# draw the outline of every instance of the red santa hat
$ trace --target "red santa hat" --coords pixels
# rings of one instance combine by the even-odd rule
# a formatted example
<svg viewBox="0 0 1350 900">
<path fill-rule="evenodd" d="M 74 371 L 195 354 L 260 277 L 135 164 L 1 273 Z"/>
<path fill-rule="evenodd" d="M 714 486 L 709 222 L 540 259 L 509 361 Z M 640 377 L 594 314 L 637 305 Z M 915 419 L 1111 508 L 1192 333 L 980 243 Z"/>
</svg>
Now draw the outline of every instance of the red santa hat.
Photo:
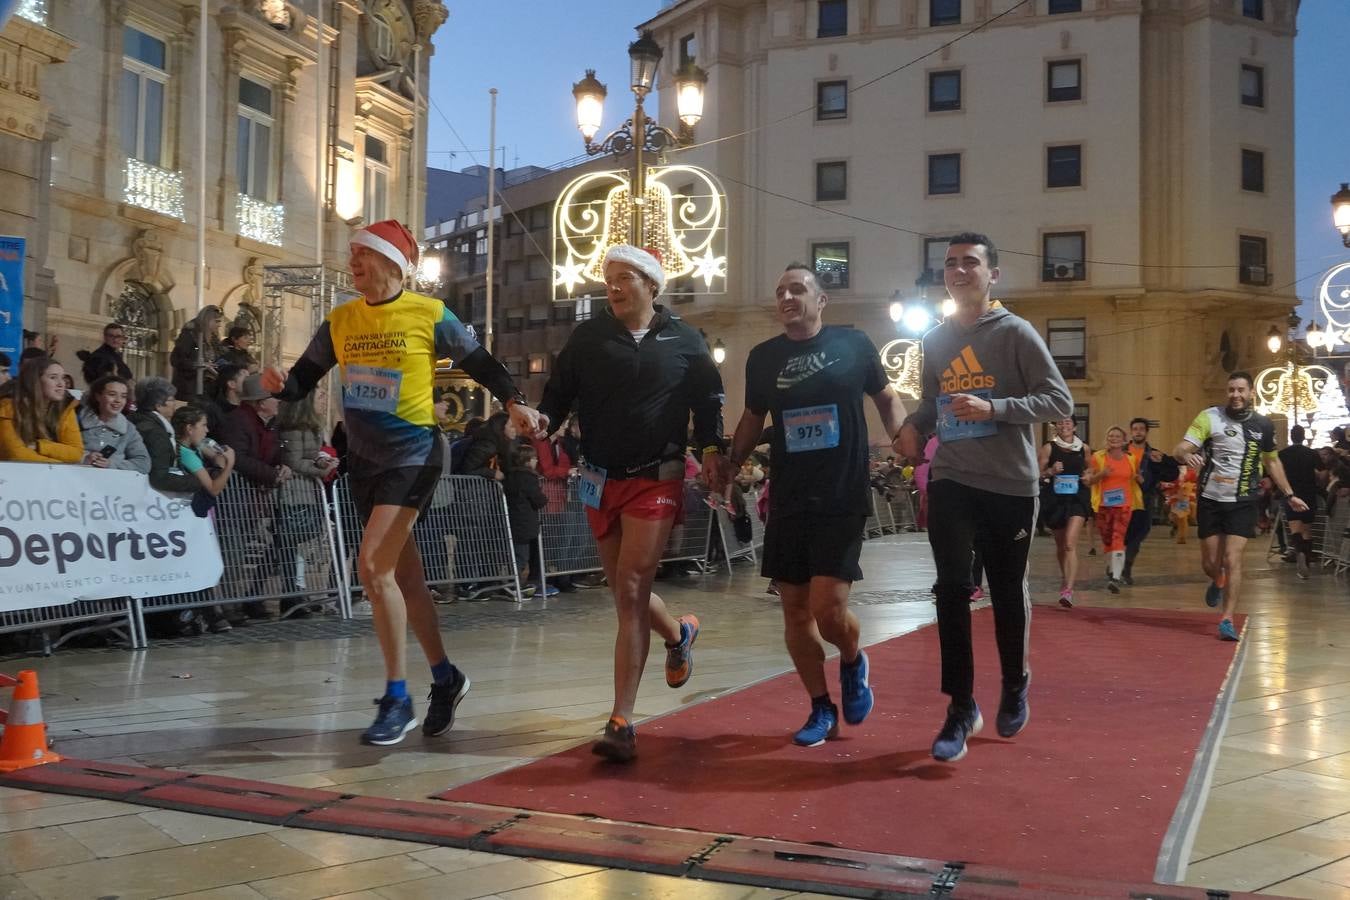
<svg viewBox="0 0 1350 900">
<path fill-rule="evenodd" d="M 390 219 L 374 223 L 354 233 L 349 242 L 351 246 L 364 246 L 394 262 L 399 268 L 403 276 L 407 277 L 417 264 L 419 255 L 416 239 L 409 229 L 397 220 Z"/>
</svg>

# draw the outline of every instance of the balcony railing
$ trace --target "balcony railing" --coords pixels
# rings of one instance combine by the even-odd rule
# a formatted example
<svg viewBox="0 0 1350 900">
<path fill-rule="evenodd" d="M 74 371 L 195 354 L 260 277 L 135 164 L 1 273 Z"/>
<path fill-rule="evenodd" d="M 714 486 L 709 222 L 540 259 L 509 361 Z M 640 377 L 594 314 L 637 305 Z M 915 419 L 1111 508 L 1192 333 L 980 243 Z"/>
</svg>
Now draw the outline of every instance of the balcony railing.
<svg viewBox="0 0 1350 900">
<path fill-rule="evenodd" d="M 19 16 L 46 27 L 48 20 L 47 0 L 19 0 L 15 13 Z"/>
<path fill-rule="evenodd" d="M 160 168 L 134 158 L 126 160 L 124 198 L 126 203 L 185 221 L 183 178 L 181 173 Z"/>
<path fill-rule="evenodd" d="M 238 194 L 236 210 L 239 234 L 244 237 L 275 246 L 281 246 L 284 238 L 284 209 L 282 205 L 263 202 L 245 194 Z"/>
</svg>

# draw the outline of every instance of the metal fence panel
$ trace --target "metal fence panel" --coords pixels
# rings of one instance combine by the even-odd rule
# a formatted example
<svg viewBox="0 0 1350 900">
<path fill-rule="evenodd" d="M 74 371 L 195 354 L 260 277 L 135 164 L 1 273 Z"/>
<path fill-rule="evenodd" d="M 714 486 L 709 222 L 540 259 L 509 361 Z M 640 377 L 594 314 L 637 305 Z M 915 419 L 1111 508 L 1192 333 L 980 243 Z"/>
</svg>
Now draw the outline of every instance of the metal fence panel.
<svg viewBox="0 0 1350 900">
<path fill-rule="evenodd" d="M 334 603 L 345 612 L 346 603 L 336 572 L 328 501 L 322 484 L 315 479 L 296 476 L 274 488 L 262 488 L 234 476 L 219 496 L 214 514 L 225 571 L 220 582 L 212 589 L 142 599 L 141 610 L 150 613 L 276 599 Z M 295 604 L 286 614 L 310 604 Z"/>
<path fill-rule="evenodd" d="M 503 587 L 517 599 L 522 596 L 504 495 L 500 484 L 475 476 L 442 475 L 431 502 L 414 527 L 413 536 L 423 560 L 426 581 L 429 586 L 471 584 Z M 355 509 L 344 475 L 335 486 L 334 501 L 342 568 L 349 590 L 354 593 L 361 591 L 356 562 L 359 556 L 363 528 Z"/>
<path fill-rule="evenodd" d="M 106 599 L 78 601 L 58 606 L 50 606 L 0 612 L 0 634 L 80 626 L 58 635 L 55 640 L 44 634 L 43 642 L 45 654 L 49 654 L 66 641 L 79 635 L 101 630 L 111 630 L 118 634 L 134 649 L 142 649 L 147 644 L 136 602 L 126 597 Z"/>
<path fill-rule="evenodd" d="M 544 480 L 541 485 L 549 504 L 540 513 L 540 534 L 545 571 L 551 575 L 578 574 L 601 571 L 602 567 L 597 546 L 586 517 L 584 506 L 577 496 L 577 478 L 565 481 Z"/>
</svg>

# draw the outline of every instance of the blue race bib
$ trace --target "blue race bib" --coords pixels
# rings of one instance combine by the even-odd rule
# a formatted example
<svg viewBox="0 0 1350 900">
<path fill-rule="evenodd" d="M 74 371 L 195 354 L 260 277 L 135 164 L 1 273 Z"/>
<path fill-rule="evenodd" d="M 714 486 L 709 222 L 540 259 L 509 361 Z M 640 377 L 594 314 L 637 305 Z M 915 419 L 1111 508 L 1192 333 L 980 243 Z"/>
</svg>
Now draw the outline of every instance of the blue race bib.
<svg viewBox="0 0 1350 900">
<path fill-rule="evenodd" d="M 1079 476 L 1074 474 L 1058 474 L 1054 476 L 1053 488 L 1053 492 L 1058 495 L 1070 495 L 1077 494 L 1079 489 Z"/>
<path fill-rule="evenodd" d="M 399 370 L 370 367 L 358 365 L 347 365 L 343 371 L 344 391 L 344 408 L 378 412 L 397 413 L 403 373 Z"/>
<path fill-rule="evenodd" d="M 1101 505 L 1105 507 L 1123 507 L 1125 504 L 1125 488 L 1117 488 L 1119 489 L 1104 490 L 1101 495 Z"/>
<path fill-rule="evenodd" d="M 1174 502 L 1173 509 L 1174 512 L 1188 512 L 1190 508 L 1190 501 L 1187 499 L 1180 499 Z"/>
<path fill-rule="evenodd" d="M 585 507 L 600 510 L 604 487 L 607 479 L 606 469 L 583 463 L 579 470 L 579 480 L 577 485 L 578 497 Z"/>
<path fill-rule="evenodd" d="M 943 394 L 937 397 L 938 433 L 940 442 L 944 443 L 994 435 L 997 431 L 997 423 L 992 419 L 980 421 L 965 422 L 959 421 L 951 411 L 953 395 Z M 976 389 L 964 392 L 988 401 L 992 401 L 992 392 L 988 389 Z"/>
<path fill-rule="evenodd" d="M 840 428 L 837 404 L 785 410 L 782 415 L 787 453 L 793 453 L 836 448 L 840 441 Z"/>
</svg>

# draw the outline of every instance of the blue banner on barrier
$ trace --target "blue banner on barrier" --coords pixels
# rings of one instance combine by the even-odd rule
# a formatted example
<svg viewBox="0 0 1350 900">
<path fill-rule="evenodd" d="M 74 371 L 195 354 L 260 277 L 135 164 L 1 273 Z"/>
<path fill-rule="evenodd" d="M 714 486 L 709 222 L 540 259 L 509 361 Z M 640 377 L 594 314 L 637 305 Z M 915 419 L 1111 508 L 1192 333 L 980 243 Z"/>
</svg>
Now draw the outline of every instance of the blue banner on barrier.
<svg viewBox="0 0 1350 900">
<path fill-rule="evenodd" d="M 11 359 L 10 375 L 16 374 L 22 345 L 24 295 L 24 267 L 26 243 L 23 237 L 0 236 L 0 351 Z"/>
</svg>

